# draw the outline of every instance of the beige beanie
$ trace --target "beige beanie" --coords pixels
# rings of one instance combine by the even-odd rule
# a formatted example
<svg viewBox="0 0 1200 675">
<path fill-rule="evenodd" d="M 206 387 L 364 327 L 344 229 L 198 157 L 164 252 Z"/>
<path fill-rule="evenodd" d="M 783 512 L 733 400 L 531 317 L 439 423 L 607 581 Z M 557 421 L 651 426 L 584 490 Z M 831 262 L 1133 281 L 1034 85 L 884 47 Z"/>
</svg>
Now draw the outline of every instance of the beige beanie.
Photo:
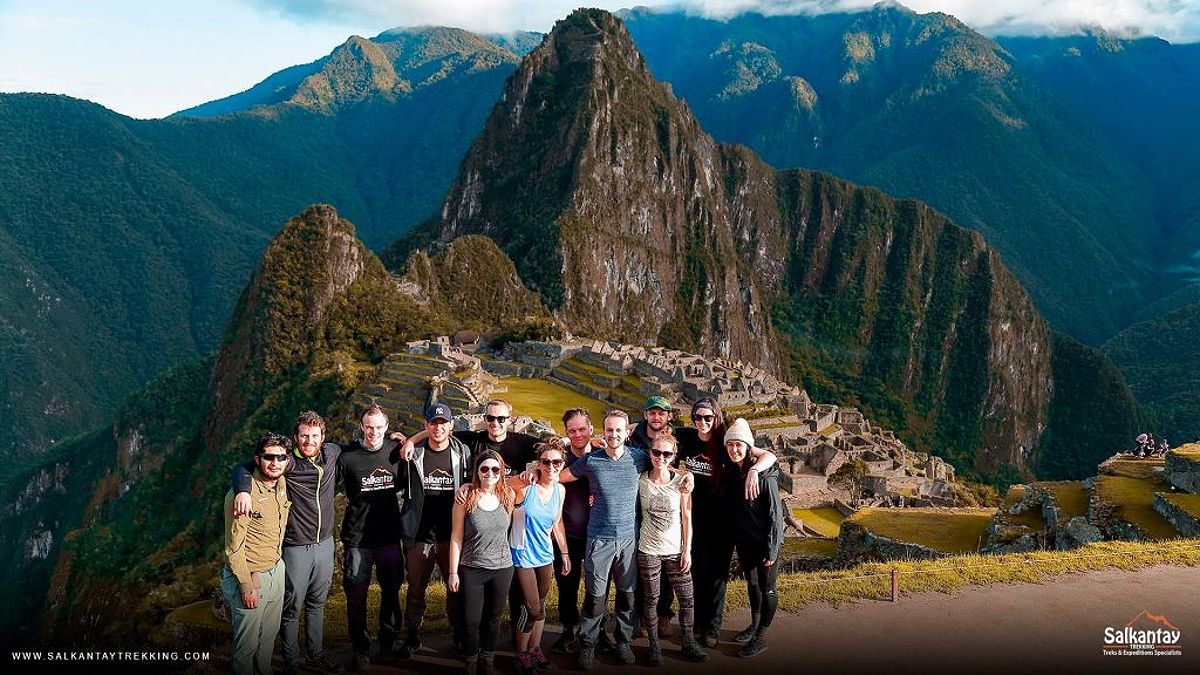
<svg viewBox="0 0 1200 675">
<path fill-rule="evenodd" d="M 732 440 L 736 440 L 744 442 L 748 447 L 753 448 L 755 444 L 753 436 L 748 422 L 743 418 L 738 417 L 727 429 L 724 439 L 725 444 Z"/>
</svg>

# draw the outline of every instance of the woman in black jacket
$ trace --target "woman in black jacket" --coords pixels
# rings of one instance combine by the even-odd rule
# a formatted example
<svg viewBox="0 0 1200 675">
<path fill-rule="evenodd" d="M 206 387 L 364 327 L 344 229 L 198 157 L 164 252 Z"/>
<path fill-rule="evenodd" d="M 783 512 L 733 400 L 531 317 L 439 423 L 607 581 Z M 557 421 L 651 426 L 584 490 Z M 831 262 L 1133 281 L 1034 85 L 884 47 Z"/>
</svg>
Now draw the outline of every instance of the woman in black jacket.
<svg viewBox="0 0 1200 675">
<path fill-rule="evenodd" d="M 760 474 L 758 495 L 753 499 L 746 499 L 743 489 L 744 480 L 754 463 L 753 453 L 754 439 L 747 421 L 739 417 L 728 429 L 725 435 L 726 461 L 722 461 L 720 483 L 732 519 L 737 555 L 746 580 L 751 612 L 751 625 L 736 635 L 734 641 L 745 644 L 738 655 L 747 659 L 767 650 L 765 636 L 777 609 L 776 583 L 778 574 L 778 561 L 784 530 L 783 508 L 778 487 L 778 468 L 772 467 Z"/>
</svg>

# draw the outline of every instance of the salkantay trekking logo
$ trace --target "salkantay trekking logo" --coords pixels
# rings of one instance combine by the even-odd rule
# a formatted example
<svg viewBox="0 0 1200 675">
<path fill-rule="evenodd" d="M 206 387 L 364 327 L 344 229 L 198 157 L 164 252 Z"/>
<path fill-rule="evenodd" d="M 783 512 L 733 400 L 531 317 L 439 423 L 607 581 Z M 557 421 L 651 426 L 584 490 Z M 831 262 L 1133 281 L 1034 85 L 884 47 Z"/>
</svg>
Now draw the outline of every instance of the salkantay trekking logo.
<svg viewBox="0 0 1200 675">
<path fill-rule="evenodd" d="M 1106 656 L 1178 656 L 1182 654 L 1181 645 L 1181 630 L 1175 626 L 1163 614 L 1153 614 L 1148 610 L 1144 610 L 1123 627 L 1119 628 L 1109 626 L 1104 629 L 1102 652 Z"/>
</svg>

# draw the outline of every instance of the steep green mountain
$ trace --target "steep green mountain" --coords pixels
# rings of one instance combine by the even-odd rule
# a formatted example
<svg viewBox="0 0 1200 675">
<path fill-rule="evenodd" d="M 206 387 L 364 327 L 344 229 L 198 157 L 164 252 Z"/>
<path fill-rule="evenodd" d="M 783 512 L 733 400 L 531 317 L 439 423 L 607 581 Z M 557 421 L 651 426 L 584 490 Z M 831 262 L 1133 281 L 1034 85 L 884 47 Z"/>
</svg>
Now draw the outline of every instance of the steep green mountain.
<svg viewBox="0 0 1200 675">
<path fill-rule="evenodd" d="M 1160 438 L 1166 438 L 1176 445 L 1200 437 L 1200 343 L 1200 304 L 1189 304 L 1169 312 L 1155 319 L 1137 324 L 1121 332 L 1104 346 L 1104 351 L 1119 367 L 1139 400 L 1145 407 L 1152 427 Z"/>
<path fill-rule="evenodd" d="M 1153 300 L 1135 314 L 1138 320 L 1152 319 L 1170 309 L 1196 300 L 1200 278 L 1196 257 L 1200 245 L 1200 133 L 1195 121 L 1200 115 L 1200 44 L 1173 45 L 1157 38 L 1121 39 L 1098 30 L 1078 36 L 1054 38 L 1005 38 L 1000 41 L 1030 77 L 1068 102 L 1078 113 L 1093 122 L 1120 153 L 1145 179 L 1153 196 L 1154 215 L 1160 235 L 1152 240 L 1152 257 L 1146 261 L 1130 256 L 1129 264 L 1149 264 L 1157 273 L 1158 284 L 1149 299 Z"/>
<path fill-rule="evenodd" d="M 6 644 L 29 644 L 39 634 L 54 645 L 127 645 L 129 635 L 146 637 L 170 609 L 204 598 L 215 584 L 220 562 L 220 503 L 228 484 L 228 468 L 246 453 L 263 429 L 286 430 L 299 409 L 313 408 L 329 413 L 332 429 L 344 429 L 353 417 L 348 404 L 354 387 L 383 355 L 403 349 L 406 340 L 448 333 L 473 323 L 519 328 L 526 317 L 545 318 L 545 311 L 518 282 L 511 264 L 489 240 L 468 240 L 438 256 L 416 258 L 410 266 L 423 272 L 403 279 L 393 278 L 356 237 L 354 227 L 329 206 L 312 206 L 288 222 L 272 241 L 240 298 L 217 357 L 187 363 L 163 375 L 125 402 L 111 425 L 60 444 L 0 482 L 6 512 L 0 530 L 10 581 L 0 606 L 0 628 Z M 437 309 L 455 302 L 428 279 L 452 276 L 462 255 L 488 268 L 480 276 L 458 272 L 456 292 L 494 298 L 495 305 L 469 317 L 450 317 Z"/>
<path fill-rule="evenodd" d="M 1055 359 L 1051 332 L 1013 276 L 979 234 L 962 229 L 920 202 L 894 200 L 880 192 L 807 170 L 775 171 L 745 147 L 716 144 L 668 87 L 655 81 L 621 21 L 604 12 L 580 10 L 558 24 L 543 44 L 524 59 L 470 150 L 439 214 L 388 251 L 393 260 L 411 247 L 439 248 L 469 233 L 489 236 L 512 258 L 520 275 L 574 333 L 638 343 L 655 343 L 796 372 L 818 399 L 858 404 L 917 447 L 944 454 L 961 468 L 986 473 L 1029 472 L 1047 451 L 1041 444 L 1047 428 L 1071 433 L 1080 445 L 1056 446 L 1059 453 L 1118 448 L 1126 434 L 1113 438 L 1090 419 L 1055 413 L 1050 404 L 1059 382 L 1071 380 L 1077 359 Z M 1114 412 L 1107 422 L 1132 429 L 1133 404 L 1118 376 L 1115 387 L 1097 393 Z M 1104 356 L 1081 345 L 1083 352 L 1104 362 Z"/>
<path fill-rule="evenodd" d="M 1018 62 L 1000 46 L 945 14 L 916 14 L 892 3 L 862 13 L 782 16 L 740 15 L 724 23 L 678 13 L 636 10 L 623 14 L 652 71 L 690 104 L 707 130 L 720 140 L 747 144 L 775 166 L 821 169 L 895 195 L 922 199 L 967 227 L 979 230 L 1002 255 L 1053 325 L 1089 343 L 1098 344 L 1129 323 L 1156 281 L 1151 241 L 1157 233 L 1153 192 L 1101 127 L 1026 74 Z"/>
<path fill-rule="evenodd" d="M 0 291 L 0 407 L 14 423 L 0 457 L 39 452 L 54 442 L 100 425 L 122 399 L 157 373 L 216 346 L 240 289 L 279 223 L 313 201 L 333 203 L 359 224 L 368 245 L 381 246 L 434 211 L 461 158 L 518 57 L 482 38 L 452 28 L 386 32 L 377 43 L 352 37 L 311 72 L 286 71 L 268 83 L 273 92 L 287 80 L 296 84 L 286 98 L 269 99 L 261 91 L 221 106 L 272 103 L 216 117 L 135 121 L 82 101 L 44 95 L 0 95 Z M 510 43 L 527 46 L 528 37 L 515 36 Z"/>
</svg>

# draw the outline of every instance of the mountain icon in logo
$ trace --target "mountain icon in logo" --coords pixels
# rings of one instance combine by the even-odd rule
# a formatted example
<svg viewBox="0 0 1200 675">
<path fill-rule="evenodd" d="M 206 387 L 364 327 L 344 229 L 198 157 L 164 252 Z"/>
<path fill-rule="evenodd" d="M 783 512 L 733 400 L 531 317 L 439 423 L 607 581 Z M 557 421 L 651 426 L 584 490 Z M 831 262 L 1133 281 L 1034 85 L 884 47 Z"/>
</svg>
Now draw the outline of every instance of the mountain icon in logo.
<svg viewBox="0 0 1200 675">
<path fill-rule="evenodd" d="M 1170 623 L 1165 615 L 1152 613 L 1148 610 L 1144 610 L 1125 625 L 1140 630 L 1147 630 L 1157 628 L 1165 628 L 1169 630 L 1178 631 L 1177 627 Z"/>
</svg>

